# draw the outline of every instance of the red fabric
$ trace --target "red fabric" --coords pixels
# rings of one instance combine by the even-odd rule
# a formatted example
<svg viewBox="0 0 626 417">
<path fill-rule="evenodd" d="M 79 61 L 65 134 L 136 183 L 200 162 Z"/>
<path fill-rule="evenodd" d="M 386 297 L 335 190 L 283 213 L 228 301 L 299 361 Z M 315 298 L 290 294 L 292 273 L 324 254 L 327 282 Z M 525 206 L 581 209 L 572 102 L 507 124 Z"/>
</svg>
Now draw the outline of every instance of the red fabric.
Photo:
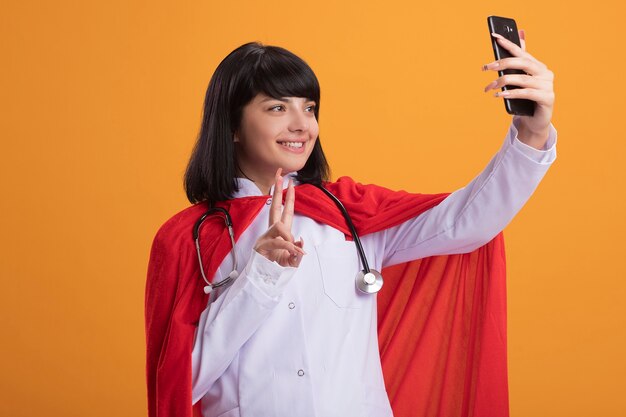
<svg viewBox="0 0 626 417">
<path fill-rule="evenodd" d="M 504 240 L 500 233 L 491 242 L 468 254 L 430 257 L 383 269 L 385 283 L 378 295 L 379 344 L 386 387 L 396 417 L 508 416 L 508 392 L 506 358 L 506 306 Z M 149 261 L 146 289 L 146 320 L 148 407 L 150 417 L 199 417 L 199 403 L 191 410 L 191 352 L 198 319 L 208 300 L 204 293 L 192 237 L 193 224 L 207 208 L 205 204 L 196 204 L 175 215 L 160 228 L 154 240 Z M 348 211 L 359 234 L 364 235 L 397 225 L 440 203 L 448 194 L 415 194 L 393 191 L 373 185 L 361 185 L 343 176 L 336 182 L 324 185 L 340 199 Z M 311 185 L 296 186 L 296 211 L 349 234 L 343 215 L 328 197 Z M 207 275 L 212 276 L 230 250 L 230 242 L 221 218 L 207 219 L 201 233 L 202 253 Z M 267 196 L 234 199 L 217 204 L 228 209 L 232 217 L 236 240 L 260 211 Z"/>
</svg>

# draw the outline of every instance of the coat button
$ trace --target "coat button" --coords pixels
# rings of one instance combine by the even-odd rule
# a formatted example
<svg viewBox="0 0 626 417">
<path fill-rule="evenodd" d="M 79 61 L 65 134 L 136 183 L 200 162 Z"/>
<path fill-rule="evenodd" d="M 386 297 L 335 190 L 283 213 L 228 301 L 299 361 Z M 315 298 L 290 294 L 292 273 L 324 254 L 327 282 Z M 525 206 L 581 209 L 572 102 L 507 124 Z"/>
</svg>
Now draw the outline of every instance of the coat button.
<svg viewBox="0 0 626 417">
<path fill-rule="evenodd" d="M 304 372 L 301 368 L 300 371 L 299 369 L 297 373 L 298 375 L 299 376 L 303 376 L 304 374 Z"/>
<path fill-rule="evenodd" d="M 289 309 L 294 309 L 295 307 L 295 303 L 291 302 L 288 304 Z"/>
<path fill-rule="evenodd" d="M 272 198 L 269 198 L 267 199 L 265 204 L 267 205 L 271 205 L 272 201 Z"/>
</svg>

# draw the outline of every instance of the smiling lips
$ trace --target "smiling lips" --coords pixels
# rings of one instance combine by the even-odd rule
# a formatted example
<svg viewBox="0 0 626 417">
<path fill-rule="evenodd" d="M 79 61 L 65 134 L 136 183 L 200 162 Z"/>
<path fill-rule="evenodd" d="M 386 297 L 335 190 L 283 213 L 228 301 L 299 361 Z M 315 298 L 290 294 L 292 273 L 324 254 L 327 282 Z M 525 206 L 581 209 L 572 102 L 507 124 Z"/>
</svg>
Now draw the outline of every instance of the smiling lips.
<svg viewBox="0 0 626 417">
<path fill-rule="evenodd" d="M 304 152 L 304 142 L 307 140 L 295 140 L 293 141 L 278 141 L 279 144 L 287 150 L 294 153 L 300 153 Z"/>
</svg>

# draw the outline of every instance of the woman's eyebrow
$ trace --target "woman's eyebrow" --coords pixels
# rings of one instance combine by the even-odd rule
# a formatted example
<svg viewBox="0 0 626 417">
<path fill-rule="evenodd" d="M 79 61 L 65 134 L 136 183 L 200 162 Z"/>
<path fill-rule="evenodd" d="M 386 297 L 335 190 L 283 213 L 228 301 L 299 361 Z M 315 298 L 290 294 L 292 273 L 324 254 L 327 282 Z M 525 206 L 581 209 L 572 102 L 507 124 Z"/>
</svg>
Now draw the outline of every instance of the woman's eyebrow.
<svg viewBox="0 0 626 417">
<path fill-rule="evenodd" d="M 260 103 L 267 102 L 265 101 L 277 100 L 282 102 L 289 103 L 292 101 L 290 98 L 282 97 L 284 98 L 279 98 L 267 97 L 260 101 Z M 308 101 L 312 101 L 314 102 L 316 100 L 308 99 L 306 100 Z"/>
<path fill-rule="evenodd" d="M 276 100 L 284 102 L 289 102 L 292 100 L 285 98 L 280 98 L 268 97 L 262 100 L 261 99 L 261 103 L 268 101 Z"/>
</svg>

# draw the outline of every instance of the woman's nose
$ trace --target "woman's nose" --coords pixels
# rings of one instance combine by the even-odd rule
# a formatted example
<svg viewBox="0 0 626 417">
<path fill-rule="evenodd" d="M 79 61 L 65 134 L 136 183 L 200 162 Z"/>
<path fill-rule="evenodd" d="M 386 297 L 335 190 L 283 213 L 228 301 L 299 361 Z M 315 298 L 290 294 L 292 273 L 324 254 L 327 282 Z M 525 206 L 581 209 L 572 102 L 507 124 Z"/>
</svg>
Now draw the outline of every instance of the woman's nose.
<svg viewBox="0 0 626 417">
<path fill-rule="evenodd" d="M 307 131 L 309 128 L 309 122 L 307 118 L 306 114 L 297 111 L 292 114 L 290 121 L 289 128 L 290 131 Z"/>
</svg>

